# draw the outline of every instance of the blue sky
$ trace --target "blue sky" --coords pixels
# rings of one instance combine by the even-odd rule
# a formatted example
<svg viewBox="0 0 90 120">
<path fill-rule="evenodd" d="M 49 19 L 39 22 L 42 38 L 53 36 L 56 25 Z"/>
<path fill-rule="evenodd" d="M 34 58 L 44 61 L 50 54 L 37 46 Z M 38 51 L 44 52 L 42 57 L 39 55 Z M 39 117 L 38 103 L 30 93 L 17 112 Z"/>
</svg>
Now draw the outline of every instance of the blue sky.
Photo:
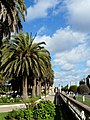
<svg viewBox="0 0 90 120">
<path fill-rule="evenodd" d="M 90 7 L 90 0 L 25 0 L 25 1 L 27 8 L 27 13 L 26 20 L 25 24 L 23 21 L 23 31 L 26 32 L 32 32 L 33 36 L 37 33 L 35 40 L 37 42 L 45 41 L 46 42 L 46 46 L 45 47 L 50 51 L 52 60 L 51 60 L 54 72 L 55 79 L 54 80 L 54 85 L 57 86 L 60 84 L 63 85 L 69 84 L 71 80 L 73 82 L 71 83 L 76 83 L 85 77 L 89 74 L 90 74 L 90 13 L 89 15 Z"/>
</svg>

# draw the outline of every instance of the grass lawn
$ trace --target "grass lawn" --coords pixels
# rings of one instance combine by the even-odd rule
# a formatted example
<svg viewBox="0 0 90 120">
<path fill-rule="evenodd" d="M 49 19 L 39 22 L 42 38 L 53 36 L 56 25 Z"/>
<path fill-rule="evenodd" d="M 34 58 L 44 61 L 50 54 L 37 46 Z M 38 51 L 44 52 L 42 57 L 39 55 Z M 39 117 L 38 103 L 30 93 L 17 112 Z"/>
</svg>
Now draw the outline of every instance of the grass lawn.
<svg viewBox="0 0 90 120">
<path fill-rule="evenodd" d="M 12 102 L 8 101 L 10 102 L 4 101 L 6 102 L 1 102 L 0 105 L 6 105 L 17 104 L 21 104 L 22 102 L 22 105 L 25 101 L 21 99 L 21 100 L 17 102 L 18 101 L 14 102 Z M 41 98 L 39 97 L 32 98 L 30 96 L 28 102 L 31 102 L 29 103 L 37 101 L 37 100 Z M 6 99 L 6 98 L 5 97 L 5 99 Z"/>
<path fill-rule="evenodd" d="M 86 105 L 90 107 L 90 99 L 89 98 L 85 98 L 85 102 L 83 102 L 83 100 L 82 96 L 78 96 L 77 98 L 76 96 L 76 101 L 77 99 L 80 103 L 81 102 Z"/>
<path fill-rule="evenodd" d="M 3 117 L 7 116 L 8 112 L 2 112 L 4 113 L 0 113 L 0 120 L 5 120 L 5 118 Z M 37 97 L 35 98 L 29 98 L 30 101 L 28 102 L 33 102 L 39 99 L 41 97 Z M 17 104 L 15 103 L 1 103 L 0 105 L 4 105 L 11 104 Z M 23 101 L 22 103 L 24 103 Z M 18 104 L 19 104 L 19 103 L 18 102 Z"/>
</svg>

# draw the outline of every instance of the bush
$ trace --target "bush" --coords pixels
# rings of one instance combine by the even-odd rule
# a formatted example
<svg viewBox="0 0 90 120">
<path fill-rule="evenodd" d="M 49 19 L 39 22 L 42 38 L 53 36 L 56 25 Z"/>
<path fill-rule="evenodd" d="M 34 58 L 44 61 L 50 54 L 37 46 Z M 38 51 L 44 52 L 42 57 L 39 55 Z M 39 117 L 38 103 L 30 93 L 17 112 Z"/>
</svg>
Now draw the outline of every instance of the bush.
<svg viewBox="0 0 90 120">
<path fill-rule="evenodd" d="M 62 91 L 67 92 L 68 90 L 68 86 L 66 86 L 62 88 Z"/>
<path fill-rule="evenodd" d="M 26 108 L 27 109 L 15 110 L 17 111 L 14 110 L 8 114 L 5 118 L 7 120 L 32 120 L 33 118 L 33 114 L 32 109 Z"/>
<path fill-rule="evenodd" d="M 52 102 L 48 100 L 49 101 L 41 101 L 34 107 L 33 114 L 34 119 L 41 120 L 49 120 L 49 119 L 53 120 L 55 115 L 55 106 Z"/>
<path fill-rule="evenodd" d="M 74 85 L 70 86 L 69 92 L 70 91 L 71 91 L 75 93 L 77 93 L 77 85 Z"/>
<path fill-rule="evenodd" d="M 80 85 L 78 88 L 78 93 L 81 94 L 89 94 L 90 92 L 90 90 L 88 86 L 86 85 Z"/>
<path fill-rule="evenodd" d="M 2 96 L 1 98 L 0 96 L 0 103 L 18 103 L 22 102 L 21 98 L 14 98 L 6 96 Z"/>
<path fill-rule="evenodd" d="M 44 101 L 40 101 L 39 103 L 35 105 L 36 104 L 28 104 L 28 106 L 26 105 L 27 108 L 18 110 L 14 111 L 16 110 L 14 110 L 8 114 L 5 118 L 7 120 L 53 120 L 55 115 L 55 106 L 52 102 L 48 100 L 49 101 L 42 100 Z"/>
</svg>

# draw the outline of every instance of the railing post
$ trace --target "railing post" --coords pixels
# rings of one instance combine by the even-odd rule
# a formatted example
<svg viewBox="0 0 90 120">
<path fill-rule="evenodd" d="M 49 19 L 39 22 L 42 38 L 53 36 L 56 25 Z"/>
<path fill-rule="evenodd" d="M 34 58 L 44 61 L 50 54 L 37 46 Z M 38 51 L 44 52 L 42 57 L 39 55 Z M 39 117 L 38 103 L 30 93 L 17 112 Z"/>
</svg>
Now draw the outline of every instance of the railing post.
<svg viewBox="0 0 90 120">
<path fill-rule="evenodd" d="M 83 102 L 85 102 L 85 96 L 83 94 Z"/>
<path fill-rule="evenodd" d="M 84 111 L 81 111 L 81 116 L 82 120 L 86 120 L 85 114 Z"/>
<path fill-rule="evenodd" d="M 71 98 L 66 95 L 62 93 L 61 95 L 64 102 L 64 104 L 65 102 L 68 107 L 69 105 L 69 107 L 73 113 L 74 113 L 76 118 L 80 120 L 90 120 L 90 107 L 86 105 L 85 105 L 82 103 L 73 99 L 74 98 Z M 84 95 L 84 99 L 85 101 L 85 97 Z"/>
</svg>

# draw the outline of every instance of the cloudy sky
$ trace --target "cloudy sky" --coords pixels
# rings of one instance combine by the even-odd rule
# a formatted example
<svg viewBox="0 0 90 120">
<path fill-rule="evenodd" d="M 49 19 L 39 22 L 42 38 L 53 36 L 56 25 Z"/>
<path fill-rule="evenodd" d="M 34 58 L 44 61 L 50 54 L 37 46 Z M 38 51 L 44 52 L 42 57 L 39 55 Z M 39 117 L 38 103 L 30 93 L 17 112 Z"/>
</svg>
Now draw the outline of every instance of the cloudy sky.
<svg viewBox="0 0 90 120">
<path fill-rule="evenodd" d="M 90 28 L 90 13 L 89 15 L 90 9 L 90 0 L 25 0 L 25 1 L 27 8 L 27 12 L 26 21 L 23 25 L 23 31 L 26 32 L 30 33 L 31 31 L 34 36 L 37 32 L 37 36 L 35 40 L 39 42 L 41 41 L 45 41 L 46 42 L 46 46 L 45 47 L 50 51 L 52 60 L 51 60 L 55 76 L 54 83 L 55 86 L 59 86 L 59 84 L 64 85 L 69 84 L 71 80 L 72 82 L 76 83 L 89 74 L 90 74 L 90 32 L 89 34 Z"/>
</svg>

